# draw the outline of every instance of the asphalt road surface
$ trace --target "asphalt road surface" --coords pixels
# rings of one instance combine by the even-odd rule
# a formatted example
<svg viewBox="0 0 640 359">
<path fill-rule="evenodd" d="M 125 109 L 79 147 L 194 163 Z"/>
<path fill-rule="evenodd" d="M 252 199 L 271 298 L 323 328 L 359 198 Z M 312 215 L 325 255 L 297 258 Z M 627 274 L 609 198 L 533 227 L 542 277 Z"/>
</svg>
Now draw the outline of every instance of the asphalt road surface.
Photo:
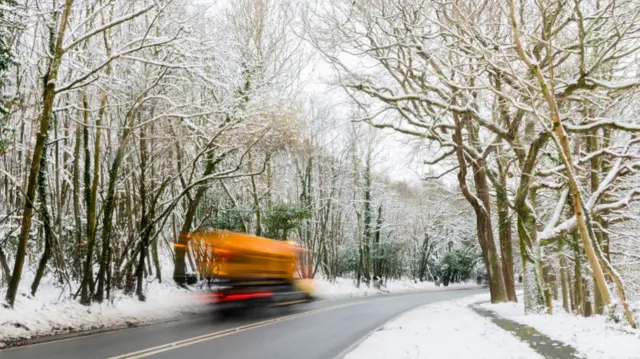
<svg viewBox="0 0 640 359">
<path fill-rule="evenodd" d="M 140 358 L 159 359 L 249 359 L 258 358 L 281 359 L 331 359 L 341 357 L 356 343 L 375 329 L 396 316 L 415 307 L 433 302 L 450 300 L 488 291 L 485 289 L 449 290 L 375 296 L 362 298 L 315 302 L 286 308 L 273 308 L 222 321 L 212 313 L 161 324 L 19 347 L 0 350 L 0 359 L 136 359 Z"/>
</svg>

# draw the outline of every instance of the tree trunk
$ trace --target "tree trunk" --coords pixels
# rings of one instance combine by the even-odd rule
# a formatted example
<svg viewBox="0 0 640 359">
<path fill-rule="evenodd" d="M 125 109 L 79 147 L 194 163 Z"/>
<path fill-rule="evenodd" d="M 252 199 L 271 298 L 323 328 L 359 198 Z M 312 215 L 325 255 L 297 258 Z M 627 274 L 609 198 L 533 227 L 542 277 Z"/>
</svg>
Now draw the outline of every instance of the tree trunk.
<svg viewBox="0 0 640 359">
<path fill-rule="evenodd" d="M 429 245 L 429 237 L 427 232 L 425 231 L 424 237 L 422 243 L 419 256 L 420 260 L 418 267 L 418 277 L 421 283 L 423 282 L 426 274 L 427 259 L 427 253 Z"/>
<path fill-rule="evenodd" d="M 9 266 L 7 260 L 6 256 L 0 245 L 0 266 L 2 270 L 4 277 L 4 281 L 8 284 L 11 280 L 11 274 Z"/>
<path fill-rule="evenodd" d="M 145 255 L 148 250 L 151 231 L 151 227 L 149 221 L 149 213 L 147 213 L 147 204 L 148 200 L 147 195 L 146 180 L 147 158 L 146 135 L 143 125 L 140 131 L 139 149 L 140 151 L 140 176 L 139 183 L 141 214 L 141 219 L 139 225 L 139 233 L 141 233 L 139 256 L 139 261 L 136 270 L 136 293 L 140 301 L 145 301 L 143 282 L 143 271 L 145 264 Z"/>
<path fill-rule="evenodd" d="M 531 212 L 530 208 L 526 206 L 515 207 L 518 214 L 518 222 L 517 224 L 523 270 L 524 300 L 525 313 L 539 313 L 545 305 L 540 267 L 541 250 L 539 242 L 537 240 L 537 229 L 535 225 L 535 218 Z"/>
<path fill-rule="evenodd" d="M 85 90 L 82 94 L 84 124 L 83 128 L 84 156 L 84 174 L 85 198 L 87 213 L 87 238 L 83 276 L 83 280 L 81 284 L 81 303 L 88 305 L 90 302 L 90 298 L 93 293 L 93 261 L 96 237 L 96 206 L 94 202 L 98 199 L 93 195 L 92 190 L 93 184 L 98 182 L 98 178 L 91 179 L 91 154 L 89 144 L 89 115 L 90 111 L 87 96 Z M 99 171 L 94 170 L 94 175 L 99 174 Z M 100 166 L 97 162 L 93 166 Z"/>
<path fill-rule="evenodd" d="M 589 317 L 593 316 L 594 312 L 593 303 L 591 298 L 591 294 L 589 288 L 589 282 L 586 278 L 582 280 L 582 285 L 584 296 L 584 315 L 585 317 Z"/>
<path fill-rule="evenodd" d="M 45 137 L 45 144 L 40 166 L 38 178 L 38 195 L 40 199 L 42 217 L 44 225 L 44 251 L 38 265 L 35 276 L 31 285 L 31 295 L 35 296 L 36 293 L 41 280 L 43 276 L 52 253 L 53 230 L 52 225 L 51 218 L 48 208 L 47 178 L 47 158 L 46 154 L 47 146 Z"/>
<path fill-rule="evenodd" d="M 49 240 L 47 237 L 47 234 L 45 234 L 44 245 L 44 251 L 39 262 L 34 278 L 31 285 L 31 296 L 35 296 L 41 280 L 44 274 L 46 269 L 47 263 L 51 256 L 51 248 Z"/>
<path fill-rule="evenodd" d="M 571 274 L 569 270 L 567 270 L 567 276 L 568 286 L 570 297 L 569 296 L 570 302 L 570 313 L 577 313 L 576 294 L 575 287 L 572 280 Z"/>
<path fill-rule="evenodd" d="M 496 303 L 508 301 L 503 275 L 499 259 L 497 255 L 497 250 L 493 241 L 493 236 L 491 230 L 491 218 L 486 215 L 482 209 L 478 209 L 476 212 L 477 235 L 481 243 L 481 247 L 483 254 L 483 258 L 488 277 L 492 303 Z"/>
<path fill-rule="evenodd" d="M 571 313 L 569 302 L 569 295 L 570 297 L 569 288 L 569 280 L 567 272 L 568 265 L 567 264 L 566 257 L 564 249 L 564 238 L 560 238 L 558 242 L 558 252 L 560 268 L 561 285 L 562 295 L 562 304 L 564 309 L 567 313 Z"/>
<path fill-rule="evenodd" d="M 371 280 L 371 253 L 372 231 L 372 222 L 371 187 L 372 183 L 371 166 L 371 150 L 367 151 L 364 176 L 364 199 L 363 222 L 364 228 L 363 239 L 363 267 L 364 277 L 368 286 L 370 286 Z"/>
<path fill-rule="evenodd" d="M 512 239 L 512 224 L 510 219 L 509 202 L 506 190 L 507 186 L 507 169 L 499 158 L 498 162 L 500 186 L 496 186 L 496 199 L 498 211 L 499 238 L 502 262 L 502 268 L 508 300 L 512 302 L 517 302 L 515 289 L 514 265 Z"/>
<path fill-rule="evenodd" d="M 27 186 L 20 234 L 18 238 L 18 247 L 15 258 L 14 267 L 8 289 L 6 295 L 6 300 L 9 306 L 13 307 L 18 290 L 26 255 L 28 241 L 30 230 L 36 191 L 37 179 L 40 168 L 41 158 L 44 152 L 45 142 L 49 129 L 49 125 L 56 94 L 56 82 L 63 54 L 63 40 L 66 29 L 69 16 L 73 4 L 73 0 L 65 0 L 65 2 L 60 21 L 60 25 L 55 38 L 55 44 L 51 50 L 52 59 L 44 79 L 43 108 L 39 120 L 39 131 L 36 137 L 36 142 L 33 151 Z"/>
<path fill-rule="evenodd" d="M 542 264 L 542 271 L 544 283 L 544 292 L 545 302 L 547 309 L 547 314 L 553 314 L 553 306 L 554 292 L 554 288 L 556 288 L 556 278 L 552 266 L 547 262 Z"/>
<path fill-rule="evenodd" d="M 191 229 L 196 212 L 200 202 L 204 196 L 207 187 L 203 185 L 198 188 L 195 195 L 189 204 L 181 230 L 178 236 L 178 241 L 175 245 L 174 270 L 173 278 L 176 283 L 182 286 L 186 284 L 186 267 L 185 256 L 187 252 L 190 239 L 188 235 Z M 207 163 L 202 177 L 206 177 L 210 175 L 214 172 L 217 162 L 214 158 L 211 152 L 207 157 Z"/>
<path fill-rule="evenodd" d="M 600 184 L 600 175 L 601 165 L 599 156 L 593 156 L 590 161 L 591 168 L 590 175 L 590 184 L 591 194 L 597 191 Z M 605 305 L 600 291 L 596 290 L 594 292 L 594 309 L 597 314 L 603 314 Z M 598 150 L 597 131 L 587 136 L 587 149 L 588 153 L 592 153 Z M 603 243 L 600 234 L 596 232 L 596 239 L 599 243 Z M 594 288 L 597 288 L 597 280 L 595 274 L 592 279 L 594 283 Z M 598 218 L 594 218 L 595 221 L 600 222 Z"/>
<path fill-rule="evenodd" d="M 108 285 L 108 275 L 110 271 L 111 246 L 111 242 L 113 223 L 112 219 L 116 204 L 116 195 L 115 191 L 119 173 L 120 166 L 124 157 L 125 145 L 127 139 L 130 131 L 125 130 L 110 169 L 109 174 L 109 181 L 106 196 L 104 208 L 102 231 L 102 244 L 100 265 L 98 275 L 96 292 L 94 297 L 97 302 L 102 302 L 105 298 L 105 291 Z"/>
<path fill-rule="evenodd" d="M 584 304 L 585 306 L 585 297 L 582 284 L 583 280 L 582 273 L 582 259 L 579 245 L 576 243 L 574 243 L 574 277 L 575 305 L 577 314 L 585 316 Z M 573 234 L 574 242 L 576 241 L 576 236 L 577 235 Z"/>
<path fill-rule="evenodd" d="M 380 204 L 378 208 L 378 213 L 376 223 L 376 227 L 374 235 L 374 266 L 373 273 L 375 277 L 382 278 L 382 269 L 383 255 L 381 245 L 381 234 L 383 221 L 382 216 L 382 204 Z M 427 259 L 425 255 L 425 262 Z"/>
<path fill-rule="evenodd" d="M 476 158 L 473 166 L 474 174 L 474 181 L 476 188 L 477 196 L 472 194 L 466 183 L 467 178 L 467 162 L 465 156 L 462 132 L 463 124 L 460 118 L 455 117 L 456 124 L 453 136 L 453 140 L 456 144 L 456 154 L 459 166 L 458 181 L 461 191 L 466 199 L 473 207 L 476 217 L 478 241 L 482 250 L 484 263 L 486 267 L 489 279 L 491 298 L 492 303 L 504 302 L 508 300 L 500 261 L 493 238 L 490 210 L 490 197 L 484 160 Z"/>
<path fill-rule="evenodd" d="M 266 166 L 266 181 L 267 189 L 266 193 L 267 203 L 267 210 L 271 210 L 273 204 L 272 195 L 272 174 L 271 157 L 270 155 L 267 159 Z"/>
<path fill-rule="evenodd" d="M 260 206 L 260 201 L 257 186 L 255 179 L 255 176 L 250 176 L 250 182 L 251 186 L 253 203 L 255 212 L 256 220 L 255 236 L 262 236 L 262 214 Z M 253 161 L 251 151 L 248 154 L 248 168 L 249 172 L 253 172 Z"/>
<path fill-rule="evenodd" d="M 81 278 L 82 274 L 82 270 L 81 266 L 83 249 L 82 240 L 82 222 L 80 216 L 80 167 L 79 163 L 82 140 L 82 126 L 77 123 L 76 130 L 76 136 L 73 161 L 73 189 L 72 193 L 73 197 L 73 213 L 75 221 L 75 242 L 73 264 L 75 279 Z"/>
</svg>

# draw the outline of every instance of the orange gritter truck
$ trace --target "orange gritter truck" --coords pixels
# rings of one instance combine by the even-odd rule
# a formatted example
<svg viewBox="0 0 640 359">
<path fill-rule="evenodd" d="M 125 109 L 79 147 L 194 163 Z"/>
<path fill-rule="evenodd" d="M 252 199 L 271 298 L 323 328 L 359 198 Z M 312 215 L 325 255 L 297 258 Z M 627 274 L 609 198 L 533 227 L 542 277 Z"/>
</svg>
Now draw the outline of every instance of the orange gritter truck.
<svg viewBox="0 0 640 359">
<path fill-rule="evenodd" d="M 236 232 L 213 230 L 213 231 L 189 233 L 189 241 L 200 277 L 206 279 L 212 289 L 219 313 L 224 314 L 243 308 L 259 306 L 282 306 L 314 301 L 312 280 L 304 278 L 299 274 L 310 272 L 301 267 L 305 249 L 294 243 L 287 241 L 280 241 Z"/>
</svg>

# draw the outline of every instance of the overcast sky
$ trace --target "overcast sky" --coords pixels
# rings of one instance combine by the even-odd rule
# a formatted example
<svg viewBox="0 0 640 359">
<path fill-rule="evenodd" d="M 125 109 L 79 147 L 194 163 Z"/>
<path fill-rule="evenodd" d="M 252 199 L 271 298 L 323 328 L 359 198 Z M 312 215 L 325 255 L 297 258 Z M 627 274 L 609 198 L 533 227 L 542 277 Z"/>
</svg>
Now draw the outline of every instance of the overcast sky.
<svg viewBox="0 0 640 359">
<path fill-rule="evenodd" d="M 415 183 L 419 183 L 424 176 L 424 168 L 423 163 L 425 150 L 416 151 L 416 139 L 402 134 L 381 130 L 381 146 L 374 165 L 377 172 L 384 173 L 393 179 Z M 329 131 L 334 130 L 338 136 L 345 133 L 349 126 L 349 116 L 350 106 L 345 94 L 339 89 L 328 85 L 335 77 L 334 69 L 317 54 L 303 70 L 302 78 L 304 83 L 304 90 L 308 96 L 322 103 L 331 107 L 331 111 L 336 121 L 332 121 L 331 126 L 322 126 Z M 209 13 L 214 16 L 219 15 L 221 9 L 228 6 L 231 0 L 194 0 L 200 4 L 210 4 Z M 312 47 L 308 45 L 307 50 L 312 51 Z"/>
</svg>

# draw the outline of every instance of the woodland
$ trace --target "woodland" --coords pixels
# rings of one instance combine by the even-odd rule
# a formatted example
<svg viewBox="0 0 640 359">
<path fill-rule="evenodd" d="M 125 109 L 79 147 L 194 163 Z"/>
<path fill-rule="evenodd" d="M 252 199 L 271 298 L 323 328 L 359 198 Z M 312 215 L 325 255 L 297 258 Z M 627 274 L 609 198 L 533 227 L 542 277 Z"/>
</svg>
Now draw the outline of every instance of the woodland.
<svg viewBox="0 0 640 359">
<path fill-rule="evenodd" d="M 523 279 L 525 312 L 553 311 L 553 300 L 560 300 L 565 311 L 585 316 L 603 314 L 636 328 L 631 302 L 640 300 L 640 117 L 640 3 L 635 0 L 233 0 L 0 0 L 0 288 L 5 306 L 12 307 L 22 285 L 36 297 L 42 278 L 54 278 L 67 298 L 85 304 L 106 301 L 116 290 L 145 300 L 148 283 L 172 281 L 183 287 L 202 259 L 200 248 L 181 233 L 210 229 L 234 230 L 280 240 L 293 239 L 309 249 L 307 277 L 352 277 L 357 286 L 370 284 L 373 277 L 444 283 L 474 280 L 481 271 L 487 272 L 492 302 L 518 301 L 515 287 Z M 388 164 L 404 164 L 411 176 L 395 177 Z M 166 266 L 172 268 L 172 277 L 161 276 Z"/>
</svg>

